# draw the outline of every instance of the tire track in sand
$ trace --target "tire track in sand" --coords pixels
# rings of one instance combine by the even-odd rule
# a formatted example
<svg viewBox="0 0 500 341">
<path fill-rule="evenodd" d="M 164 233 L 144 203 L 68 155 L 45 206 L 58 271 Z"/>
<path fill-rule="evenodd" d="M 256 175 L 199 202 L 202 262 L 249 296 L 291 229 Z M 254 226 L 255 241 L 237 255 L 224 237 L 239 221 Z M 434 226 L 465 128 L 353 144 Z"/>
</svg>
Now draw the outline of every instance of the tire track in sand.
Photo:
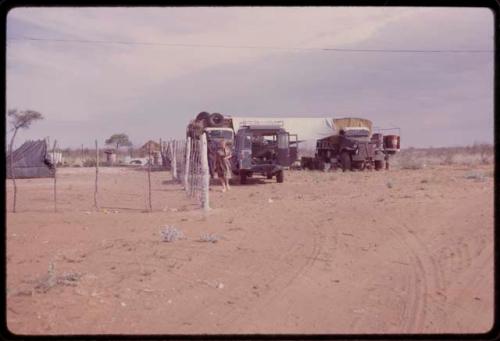
<svg viewBox="0 0 500 341">
<path fill-rule="evenodd" d="M 219 328 L 230 328 L 241 319 L 248 318 L 250 314 L 270 305 L 280 296 L 283 295 L 285 290 L 292 285 L 297 278 L 313 265 L 321 251 L 320 239 L 318 235 L 317 224 L 312 224 L 315 226 L 305 234 L 303 230 L 298 230 L 294 232 L 295 236 L 286 253 L 282 254 L 277 260 L 268 263 L 268 268 L 271 264 L 279 268 L 277 271 L 271 271 L 271 276 L 266 280 L 259 283 L 259 289 L 258 296 L 248 295 L 248 285 L 257 274 L 262 272 L 262 268 L 258 267 L 250 273 L 245 275 L 246 279 L 240 281 L 241 284 L 225 291 L 224 296 L 231 297 L 242 297 L 240 304 L 220 305 L 217 308 L 217 316 L 224 316 L 219 322 Z M 196 312 L 183 317 L 184 321 L 188 320 L 193 321 L 201 321 L 203 316 L 207 314 L 207 310 L 217 304 L 214 299 L 205 307 L 200 307 Z M 307 244 L 311 245 L 305 256 L 296 256 L 303 252 Z M 304 236 L 311 236 L 309 240 L 304 240 Z M 281 265 L 286 263 L 286 267 Z"/>
<path fill-rule="evenodd" d="M 264 290 L 259 293 L 259 297 L 252 298 L 253 306 L 246 310 L 244 313 L 240 310 L 233 309 L 226 314 L 225 323 L 231 325 L 243 318 L 247 318 L 249 314 L 270 305 L 278 298 L 285 294 L 285 290 L 292 285 L 297 278 L 308 270 L 313 265 L 321 251 L 322 244 L 319 237 L 317 224 L 313 223 L 313 229 L 308 231 L 313 233 L 304 233 L 304 231 L 296 231 L 297 235 L 292 245 L 279 261 L 279 264 L 284 263 L 288 264 L 287 268 L 291 268 L 292 271 L 281 270 L 274 272 L 271 278 L 264 282 Z M 311 235 L 312 246 L 305 256 L 297 257 L 297 253 L 301 251 L 304 247 L 306 243 L 302 243 L 304 236 Z M 305 259 L 305 263 L 301 261 Z"/>
<path fill-rule="evenodd" d="M 389 230 L 399 242 L 403 249 L 409 251 L 410 264 L 411 268 L 411 275 L 407 277 L 406 285 L 408 302 L 404 304 L 402 313 L 400 314 L 402 331 L 406 333 L 417 333 L 422 331 L 425 323 L 427 304 L 427 297 L 429 293 L 429 286 L 433 286 L 428 281 L 428 277 L 436 278 L 434 263 L 420 239 L 415 236 L 413 231 L 408 230 L 405 224 L 400 224 L 394 218 L 386 217 L 391 220 L 391 224 L 386 226 Z M 397 226 L 404 226 L 404 230 L 398 229 Z M 434 275 L 429 276 L 430 273 Z"/>
</svg>

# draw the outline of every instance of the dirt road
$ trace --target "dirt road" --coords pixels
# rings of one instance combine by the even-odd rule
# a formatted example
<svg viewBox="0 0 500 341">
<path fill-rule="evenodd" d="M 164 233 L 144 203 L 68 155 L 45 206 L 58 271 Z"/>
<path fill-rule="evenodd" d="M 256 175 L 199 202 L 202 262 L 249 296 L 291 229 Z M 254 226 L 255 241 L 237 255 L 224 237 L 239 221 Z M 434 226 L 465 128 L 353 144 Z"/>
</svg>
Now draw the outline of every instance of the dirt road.
<svg viewBox="0 0 500 341">
<path fill-rule="evenodd" d="M 244 186 L 234 185 L 229 193 L 220 193 L 220 186 L 213 186 L 211 193 L 212 210 L 205 215 L 166 172 L 153 172 L 153 213 L 145 213 L 147 193 L 146 173 L 129 169 L 102 168 L 99 199 L 102 211 L 92 210 L 94 178 L 93 169 L 60 168 L 58 178 L 58 213 L 53 212 L 52 179 L 19 180 L 18 214 L 7 213 L 7 319 L 9 330 L 19 334 L 89 334 L 124 333 L 128 334 L 211 333 L 472 333 L 489 331 L 493 322 L 493 189 L 492 166 L 471 168 L 451 166 L 417 170 L 395 170 L 379 172 L 326 173 L 303 171 L 288 171 L 283 185 L 274 180 L 252 179 Z M 169 243 L 161 241 L 160 228 L 171 225 L 182 231 L 185 238 Z M 216 234 L 216 243 L 199 241 L 205 233 Z M 7 182 L 7 210 L 11 208 L 12 187 Z"/>
</svg>

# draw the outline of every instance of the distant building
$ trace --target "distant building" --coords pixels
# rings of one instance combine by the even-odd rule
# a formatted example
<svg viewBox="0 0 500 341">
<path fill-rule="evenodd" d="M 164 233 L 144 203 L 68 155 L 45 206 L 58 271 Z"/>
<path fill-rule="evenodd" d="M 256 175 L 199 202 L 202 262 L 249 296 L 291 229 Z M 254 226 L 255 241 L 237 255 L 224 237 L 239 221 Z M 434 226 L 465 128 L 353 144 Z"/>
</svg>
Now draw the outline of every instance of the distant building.
<svg viewBox="0 0 500 341">
<path fill-rule="evenodd" d="M 103 152 L 106 154 L 106 161 L 108 165 L 112 165 L 116 163 L 116 153 L 114 149 L 108 149 Z"/>
<path fill-rule="evenodd" d="M 139 150 L 140 156 L 143 157 L 149 158 L 149 152 L 151 152 L 151 163 L 154 165 L 158 165 L 160 164 L 161 156 L 161 145 L 153 140 L 150 140 L 144 144 Z"/>
<path fill-rule="evenodd" d="M 147 141 L 142 147 L 139 148 L 139 152 L 141 155 L 141 157 L 145 157 L 148 156 L 149 150 L 151 150 L 151 153 L 158 152 L 162 151 L 161 150 L 161 147 L 159 143 L 152 140 Z"/>
</svg>

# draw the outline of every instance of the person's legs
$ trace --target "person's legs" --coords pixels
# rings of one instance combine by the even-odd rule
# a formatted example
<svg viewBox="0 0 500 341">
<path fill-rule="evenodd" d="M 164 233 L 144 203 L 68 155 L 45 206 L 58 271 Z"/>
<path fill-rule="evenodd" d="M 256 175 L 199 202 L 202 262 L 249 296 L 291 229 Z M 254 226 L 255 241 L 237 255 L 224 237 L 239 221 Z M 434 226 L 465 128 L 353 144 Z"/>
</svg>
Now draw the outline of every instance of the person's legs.
<svg viewBox="0 0 500 341">
<path fill-rule="evenodd" d="M 224 172 L 222 165 L 221 166 L 220 160 L 218 160 L 219 162 L 216 163 L 217 171 L 218 179 L 219 177 L 222 187 L 222 192 L 226 192 L 226 186 Z"/>
</svg>

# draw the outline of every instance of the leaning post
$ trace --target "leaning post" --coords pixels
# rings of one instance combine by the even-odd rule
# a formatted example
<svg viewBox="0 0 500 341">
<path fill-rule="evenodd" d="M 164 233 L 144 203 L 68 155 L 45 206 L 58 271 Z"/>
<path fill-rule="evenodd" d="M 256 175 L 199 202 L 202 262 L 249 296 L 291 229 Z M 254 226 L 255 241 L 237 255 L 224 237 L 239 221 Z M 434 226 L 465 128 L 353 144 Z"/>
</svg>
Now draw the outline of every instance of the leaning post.
<svg viewBox="0 0 500 341">
<path fill-rule="evenodd" d="M 148 144 L 148 159 L 149 157 L 148 164 L 147 172 L 148 178 L 148 204 L 149 212 L 152 212 L 152 204 L 151 185 L 151 167 L 152 161 L 151 144 Z"/>
</svg>

